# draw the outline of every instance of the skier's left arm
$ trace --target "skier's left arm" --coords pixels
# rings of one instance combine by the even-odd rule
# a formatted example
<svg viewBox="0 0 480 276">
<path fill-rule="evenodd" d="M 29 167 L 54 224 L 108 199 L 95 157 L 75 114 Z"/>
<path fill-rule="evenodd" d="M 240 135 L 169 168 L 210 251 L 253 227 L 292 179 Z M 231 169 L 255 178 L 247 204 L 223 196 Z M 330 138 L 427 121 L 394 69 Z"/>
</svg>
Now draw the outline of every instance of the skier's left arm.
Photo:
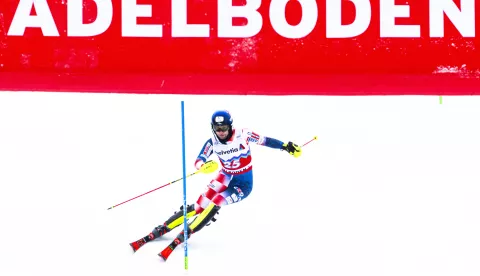
<svg viewBox="0 0 480 276">
<path fill-rule="evenodd" d="M 283 141 L 273 138 L 261 135 L 249 130 L 245 130 L 247 135 L 247 141 L 256 143 L 256 144 L 272 148 L 284 150 L 295 157 L 299 157 L 301 154 L 301 147 L 292 142 L 284 143 Z"/>
</svg>

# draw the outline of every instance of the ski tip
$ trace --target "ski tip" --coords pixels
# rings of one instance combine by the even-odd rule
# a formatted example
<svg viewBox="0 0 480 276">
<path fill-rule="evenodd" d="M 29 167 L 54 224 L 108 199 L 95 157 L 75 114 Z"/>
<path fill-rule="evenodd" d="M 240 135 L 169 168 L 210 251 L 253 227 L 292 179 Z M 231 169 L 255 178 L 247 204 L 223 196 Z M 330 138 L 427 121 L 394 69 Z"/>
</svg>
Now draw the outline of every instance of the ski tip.
<svg viewBox="0 0 480 276">
<path fill-rule="evenodd" d="M 136 242 L 133 242 L 129 244 L 134 252 L 134 253 L 140 249 L 145 243 L 143 242 L 144 243 L 139 243 L 139 241 L 134 241 Z M 142 241 L 141 239 L 140 241 Z"/>
<path fill-rule="evenodd" d="M 165 262 L 167 259 L 173 251 L 173 249 L 169 246 L 167 247 L 162 251 L 158 254 Z"/>
<path fill-rule="evenodd" d="M 160 252 L 158 255 L 163 261 L 167 261 L 167 259 L 168 257 L 163 256 Z"/>
</svg>

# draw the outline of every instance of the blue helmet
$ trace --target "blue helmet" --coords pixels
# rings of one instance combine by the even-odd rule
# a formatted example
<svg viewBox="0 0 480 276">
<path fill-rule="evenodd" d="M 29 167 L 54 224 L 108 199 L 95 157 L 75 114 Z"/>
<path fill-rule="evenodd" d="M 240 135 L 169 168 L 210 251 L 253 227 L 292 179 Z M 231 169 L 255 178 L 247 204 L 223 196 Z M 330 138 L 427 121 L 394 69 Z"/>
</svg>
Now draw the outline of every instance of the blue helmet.
<svg viewBox="0 0 480 276">
<path fill-rule="evenodd" d="M 233 133 L 233 119 L 230 113 L 226 110 L 218 110 L 213 113 L 211 119 L 211 128 L 212 132 L 218 140 L 219 141 L 224 144 L 232 137 Z M 215 131 L 215 126 L 228 126 L 228 136 L 224 139 L 220 139 Z"/>
<path fill-rule="evenodd" d="M 228 111 L 224 110 L 220 110 L 215 112 L 214 112 L 211 119 L 211 123 L 212 127 L 215 126 L 228 125 L 232 126 L 233 124 L 233 119 L 231 115 Z"/>
</svg>

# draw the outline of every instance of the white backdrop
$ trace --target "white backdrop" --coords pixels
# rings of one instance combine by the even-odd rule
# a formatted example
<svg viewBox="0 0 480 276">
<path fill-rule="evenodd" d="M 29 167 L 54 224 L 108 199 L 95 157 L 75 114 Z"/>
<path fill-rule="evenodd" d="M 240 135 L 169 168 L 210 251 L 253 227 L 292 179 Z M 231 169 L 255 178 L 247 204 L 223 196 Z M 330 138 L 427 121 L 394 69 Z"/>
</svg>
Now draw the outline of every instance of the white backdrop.
<svg viewBox="0 0 480 276">
<path fill-rule="evenodd" d="M 183 275 L 184 247 L 177 248 L 165 264 L 157 255 L 182 229 L 177 229 L 133 254 L 128 243 L 146 235 L 157 225 L 163 222 L 183 204 L 181 181 L 108 211 L 111 206 L 182 177 L 182 158 L 180 101 L 185 100 L 187 174 L 194 171 L 193 163 L 203 144 L 210 137 L 209 118 L 216 109 L 230 109 L 237 127 L 248 127 L 261 134 L 282 140 L 303 144 L 317 135 L 319 139 L 306 146 L 300 158 L 294 158 L 284 152 L 253 145 L 254 185 L 252 194 L 243 202 L 222 208 L 216 222 L 193 235 L 189 242 L 189 275 L 278 275 L 383 276 L 446 275 L 478 276 L 480 272 L 480 139 L 480 97 L 446 97 L 441 106 L 436 97 L 304 97 L 140 95 L 63 93 L 15 93 L 1 92 L 0 97 L 0 198 L 1 221 L 0 232 L 0 275 Z M 213 175 L 196 175 L 187 179 L 189 204 L 195 201 Z"/>
</svg>

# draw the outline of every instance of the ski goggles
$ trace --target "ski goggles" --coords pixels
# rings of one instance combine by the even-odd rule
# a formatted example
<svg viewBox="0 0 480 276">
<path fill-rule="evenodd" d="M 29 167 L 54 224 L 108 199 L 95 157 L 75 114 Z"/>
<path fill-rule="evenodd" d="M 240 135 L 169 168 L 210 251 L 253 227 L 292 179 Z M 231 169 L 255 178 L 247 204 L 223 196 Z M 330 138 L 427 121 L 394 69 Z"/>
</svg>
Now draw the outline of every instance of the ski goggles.
<svg viewBox="0 0 480 276">
<path fill-rule="evenodd" d="M 223 132 L 228 131 L 230 126 L 226 125 L 216 125 L 212 128 L 214 128 L 214 131 L 219 132 Z"/>
</svg>

